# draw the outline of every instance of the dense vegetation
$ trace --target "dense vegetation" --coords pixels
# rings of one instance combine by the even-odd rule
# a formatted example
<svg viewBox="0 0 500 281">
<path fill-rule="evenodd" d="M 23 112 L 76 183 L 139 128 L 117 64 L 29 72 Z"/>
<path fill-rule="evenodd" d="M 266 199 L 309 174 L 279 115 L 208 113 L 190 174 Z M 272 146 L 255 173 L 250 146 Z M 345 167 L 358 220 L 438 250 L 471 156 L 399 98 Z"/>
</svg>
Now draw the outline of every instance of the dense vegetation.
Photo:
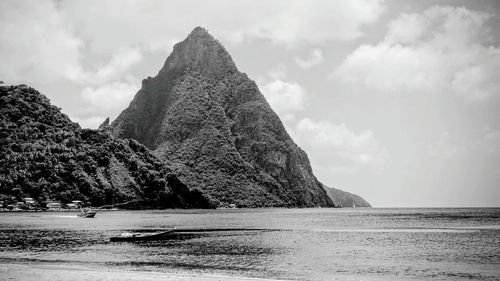
<svg viewBox="0 0 500 281">
<path fill-rule="evenodd" d="M 223 206 L 233 204 L 242 207 L 284 206 L 293 207 L 334 206 L 321 184 L 314 176 L 306 154 L 290 138 L 279 118 L 269 105 L 252 80 L 238 70 L 225 48 L 203 28 L 198 27 L 183 41 L 177 44 L 156 77 L 145 79 L 140 90 L 131 103 L 110 126 L 114 136 L 135 139 L 148 147 L 161 159 L 169 164 L 182 181 L 190 188 L 200 190 L 216 205 Z"/>
<path fill-rule="evenodd" d="M 158 159 L 145 147 L 136 141 L 116 139 L 104 130 L 81 129 L 79 125 L 73 122 L 56 107 L 50 104 L 49 100 L 34 89 L 22 86 L 0 86 L 0 198 L 7 201 L 30 197 L 34 198 L 39 202 L 54 200 L 64 203 L 79 199 L 88 205 L 98 206 L 110 204 L 120 204 L 125 207 L 139 208 L 146 207 L 210 207 L 210 203 L 196 190 L 190 191 L 163 162 Z"/>
<path fill-rule="evenodd" d="M 316 207 L 351 206 L 353 202 L 361 202 L 355 195 L 339 192 L 328 194 L 313 173 L 306 153 L 295 144 L 286 131 L 279 118 L 269 105 L 255 83 L 238 70 L 225 48 L 203 28 L 198 27 L 183 41 L 175 45 L 173 51 L 156 77 L 145 79 L 140 90 L 131 103 L 110 125 L 109 118 L 97 130 L 81 129 L 40 93 L 26 86 L 0 86 L 0 201 L 15 201 L 29 196 L 39 202 L 55 200 L 65 203 L 76 200 L 95 206 L 111 205 L 129 208 L 160 208 L 171 207 L 194 208 L 209 208 L 235 205 L 239 207 Z"/>
</svg>

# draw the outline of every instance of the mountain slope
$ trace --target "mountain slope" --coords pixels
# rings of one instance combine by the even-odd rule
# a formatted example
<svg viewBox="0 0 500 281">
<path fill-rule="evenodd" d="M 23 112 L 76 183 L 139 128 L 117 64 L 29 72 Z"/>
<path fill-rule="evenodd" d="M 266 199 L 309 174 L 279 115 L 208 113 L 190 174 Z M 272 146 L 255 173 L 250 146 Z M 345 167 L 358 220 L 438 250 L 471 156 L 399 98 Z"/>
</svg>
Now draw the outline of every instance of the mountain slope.
<svg viewBox="0 0 500 281">
<path fill-rule="evenodd" d="M 331 187 L 330 187 L 323 185 L 328 195 L 337 206 L 344 207 L 371 207 L 371 205 L 365 200 L 361 197 L 357 195 L 338 189 Z"/>
<path fill-rule="evenodd" d="M 81 200 L 93 206 L 131 201 L 141 202 L 149 207 L 209 207 L 208 202 L 198 193 L 188 191 L 167 166 L 139 143 L 133 140 L 123 140 L 114 138 L 108 132 L 81 129 L 78 124 L 74 123 L 56 107 L 51 105 L 47 98 L 32 88 L 21 86 L 0 86 L 0 197 L 10 200 L 12 196 L 17 198 L 32 197 L 39 201 L 56 200 L 67 203 L 73 200 Z M 133 207 L 142 207 L 137 204 Z"/>
<path fill-rule="evenodd" d="M 111 132 L 117 137 L 135 139 L 151 149 L 162 160 L 168 162 L 182 180 L 191 190 L 200 190 L 211 202 L 213 206 L 224 206 L 233 203 L 243 207 L 278 206 L 297 207 L 334 206 L 321 184 L 314 176 L 306 154 L 290 138 L 279 118 L 271 108 L 253 81 L 238 70 L 225 48 L 203 28 L 197 26 L 185 40 L 175 45 L 173 51 L 156 77 L 143 80 L 142 87 L 127 108 L 110 125 Z"/>
</svg>

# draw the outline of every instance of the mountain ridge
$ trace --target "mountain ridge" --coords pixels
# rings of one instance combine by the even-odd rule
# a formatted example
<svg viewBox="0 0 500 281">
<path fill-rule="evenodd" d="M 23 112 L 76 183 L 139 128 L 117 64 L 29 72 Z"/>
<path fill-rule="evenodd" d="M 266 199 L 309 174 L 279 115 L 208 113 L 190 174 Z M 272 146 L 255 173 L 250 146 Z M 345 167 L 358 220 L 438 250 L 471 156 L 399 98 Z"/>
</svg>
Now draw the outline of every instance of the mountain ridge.
<svg viewBox="0 0 500 281">
<path fill-rule="evenodd" d="M 76 199 L 95 206 L 114 203 L 133 202 L 131 208 L 209 208 L 234 206 L 243 207 L 321 207 L 348 206 L 350 199 L 363 200 L 355 195 L 326 187 L 314 175 L 307 155 L 290 137 L 278 116 L 272 109 L 254 81 L 238 70 L 230 55 L 221 44 L 203 28 L 197 27 L 182 41 L 176 44 L 157 75 L 143 80 L 142 86 L 126 109 L 112 122 L 107 118 L 97 130 L 83 129 L 67 117 L 42 94 L 27 86 L 0 86 L 1 123 L 0 198 L 7 198 L 29 196 L 41 200 L 58 200 L 65 203 Z"/>
<path fill-rule="evenodd" d="M 335 205 L 342 207 L 372 207 L 370 203 L 368 203 L 365 199 L 360 196 L 346 191 L 331 187 L 327 186 L 323 184 L 324 187 L 327 192 L 328 196 L 331 198 Z"/>
<path fill-rule="evenodd" d="M 215 206 L 234 204 L 243 207 L 278 206 L 297 207 L 334 206 L 321 184 L 314 176 L 306 153 L 295 144 L 288 134 L 279 118 L 269 105 L 255 83 L 246 74 L 239 72 L 226 49 L 203 28 L 197 27 L 182 41 L 176 44 L 156 77 L 144 79 L 142 86 L 129 106 L 110 125 L 113 136 L 124 138 L 133 138 L 147 146 L 162 160 L 170 162 L 180 177 L 190 188 L 199 190 L 208 197 Z"/>
</svg>

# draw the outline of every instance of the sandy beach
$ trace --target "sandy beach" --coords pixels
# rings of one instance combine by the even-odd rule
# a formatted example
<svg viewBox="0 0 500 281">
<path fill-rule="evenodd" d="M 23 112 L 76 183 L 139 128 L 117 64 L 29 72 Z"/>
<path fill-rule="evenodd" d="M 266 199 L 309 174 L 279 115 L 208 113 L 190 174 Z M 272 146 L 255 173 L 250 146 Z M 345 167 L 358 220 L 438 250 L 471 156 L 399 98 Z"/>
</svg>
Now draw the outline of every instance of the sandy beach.
<svg viewBox="0 0 500 281">
<path fill-rule="evenodd" d="M 90 267 L 79 265 L 42 264 L 38 263 L 0 263 L 0 274 L 2 280 L 40 281 L 65 281 L 69 280 L 76 281 L 103 281 L 114 280 L 127 281 L 131 280 L 154 281 L 160 280 L 171 281 L 227 281 L 231 280 L 240 281 L 272 281 L 275 279 L 266 279 L 232 276 L 171 272 L 173 273 L 142 271 L 120 270 L 113 268 Z"/>
</svg>

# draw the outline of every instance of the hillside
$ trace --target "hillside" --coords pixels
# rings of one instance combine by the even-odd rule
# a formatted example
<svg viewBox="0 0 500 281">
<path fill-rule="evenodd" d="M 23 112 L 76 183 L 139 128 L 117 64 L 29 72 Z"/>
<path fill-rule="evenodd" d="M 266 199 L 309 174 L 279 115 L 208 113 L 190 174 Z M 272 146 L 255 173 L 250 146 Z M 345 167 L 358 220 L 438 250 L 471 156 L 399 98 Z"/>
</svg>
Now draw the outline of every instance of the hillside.
<svg viewBox="0 0 500 281">
<path fill-rule="evenodd" d="M 330 187 L 323 185 L 328 195 L 337 206 L 344 207 L 371 207 L 371 205 L 365 200 L 361 197 L 355 194 L 350 193 L 342 190 L 331 187 Z"/>
<path fill-rule="evenodd" d="M 209 207 L 208 202 L 198 193 L 189 191 L 186 187 L 165 164 L 148 151 L 146 147 L 133 140 L 123 140 L 114 138 L 108 132 L 84 129 L 74 123 L 56 107 L 43 95 L 28 86 L 0 86 L 0 199 L 9 201 L 15 198 L 31 197 L 39 201 L 54 200 L 65 202 L 80 200 L 89 205 L 98 206 L 115 203 L 136 202 L 128 207 L 138 208 L 147 207 Z"/>
<path fill-rule="evenodd" d="M 314 176 L 306 153 L 295 144 L 288 134 L 279 118 L 269 105 L 255 83 L 238 70 L 225 48 L 204 29 L 197 26 L 185 40 L 177 44 L 157 75 L 143 80 L 142 87 L 128 107 L 110 125 L 113 136 L 135 139 L 149 148 L 164 162 L 168 162 L 189 189 L 199 190 L 217 206 L 235 204 L 241 207 L 279 206 L 294 207 L 334 206 L 321 184 Z"/>
</svg>

